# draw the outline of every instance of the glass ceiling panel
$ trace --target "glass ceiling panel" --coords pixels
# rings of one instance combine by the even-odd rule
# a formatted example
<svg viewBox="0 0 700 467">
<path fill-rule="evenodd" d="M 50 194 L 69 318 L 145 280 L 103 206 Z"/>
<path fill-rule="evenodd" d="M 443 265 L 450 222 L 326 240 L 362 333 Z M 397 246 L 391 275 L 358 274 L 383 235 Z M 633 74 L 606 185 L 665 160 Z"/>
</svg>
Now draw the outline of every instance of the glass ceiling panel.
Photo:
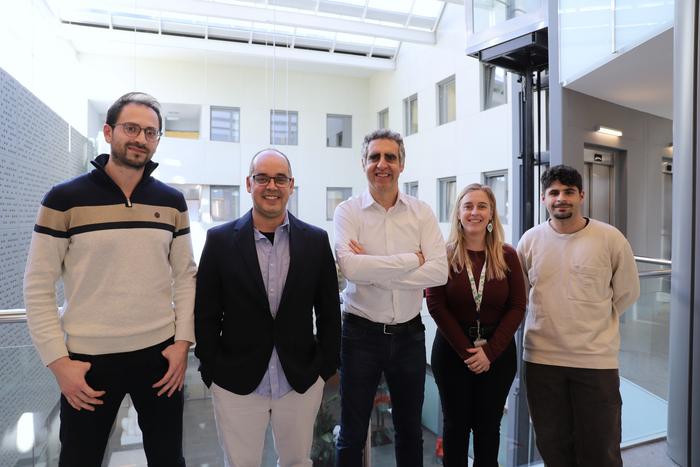
<svg viewBox="0 0 700 467">
<path fill-rule="evenodd" d="M 433 31 L 445 5 L 445 0 L 208 0 L 213 3 L 227 4 L 233 6 L 230 17 L 204 16 L 200 10 L 182 14 L 168 10 L 169 2 L 164 0 L 161 9 L 138 8 L 139 0 L 134 0 L 132 8 L 128 6 L 113 9 L 108 6 L 120 3 L 103 3 L 98 0 L 45 0 L 54 5 L 60 5 L 61 19 L 65 21 L 78 21 L 81 16 L 89 15 L 99 19 L 90 22 L 109 25 L 109 17 L 130 17 L 138 21 L 161 20 L 163 25 L 177 23 L 186 26 L 208 26 L 217 30 L 217 34 L 249 34 L 261 34 L 285 36 L 301 43 L 305 41 L 321 41 L 352 46 L 362 50 L 380 49 L 384 55 L 386 50 L 398 52 L 401 41 L 380 37 L 381 30 L 374 34 L 354 33 L 350 30 L 339 32 L 325 30 L 324 22 L 328 16 L 354 22 L 376 25 L 390 26 L 394 29 Z M 318 29 L 314 26 L 299 28 L 288 22 L 284 25 L 273 25 L 269 23 L 236 19 L 236 7 L 278 11 L 281 18 L 290 11 L 313 18 L 311 24 L 318 23 Z"/>
<path fill-rule="evenodd" d="M 369 0 L 368 4 L 368 8 L 374 9 L 394 12 L 399 13 L 410 13 L 411 7 L 411 1 L 383 0 Z"/>
<path fill-rule="evenodd" d="M 417 16 L 423 16 L 433 18 L 438 18 L 441 12 L 444 5 L 443 1 L 433 0 L 416 0 L 412 11 L 412 15 Z"/>
<path fill-rule="evenodd" d="M 302 37 L 319 38 L 330 40 L 334 40 L 337 33 L 329 31 L 315 30 L 314 29 L 296 28 L 296 33 L 298 37 Z"/>
<path fill-rule="evenodd" d="M 368 44 L 370 45 L 374 43 L 375 38 L 368 36 L 364 36 L 352 34 L 342 33 L 337 33 L 336 38 L 338 42 L 342 42 L 358 44 Z"/>
</svg>

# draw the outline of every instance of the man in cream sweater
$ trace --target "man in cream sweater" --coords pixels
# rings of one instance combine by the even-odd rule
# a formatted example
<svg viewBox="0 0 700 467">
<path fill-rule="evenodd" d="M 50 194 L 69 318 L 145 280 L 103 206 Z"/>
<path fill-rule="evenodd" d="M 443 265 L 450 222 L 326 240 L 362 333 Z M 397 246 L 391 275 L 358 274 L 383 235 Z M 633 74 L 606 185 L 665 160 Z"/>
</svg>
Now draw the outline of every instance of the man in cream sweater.
<svg viewBox="0 0 700 467">
<path fill-rule="evenodd" d="M 24 285 L 25 306 L 30 333 L 41 359 L 54 374 L 62 394 L 60 404 L 60 467 L 100 467 L 110 432 L 124 395 L 128 393 L 137 411 L 148 465 L 152 467 L 185 467 L 182 446 L 183 387 L 189 347 L 194 341 L 194 319 L 193 315 L 196 269 L 192 253 L 187 205 L 181 193 L 150 176 L 157 164 L 151 161 L 160 139 L 162 123 L 159 103 L 151 96 L 139 92 L 123 95 L 108 110 L 103 133 L 112 150 L 95 158 L 91 172 L 55 186 L 45 195 L 39 210 L 28 256 Z M 55 284 L 61 278 L 66 296 L 62 313 L 58 314 Z"/>
<path fill-rule="evenodd" d="M 618 353 L 620 345 L 619 326 L 620 315 L 638 299 L 640 289 L 637 269 L 631 247 L 623 235 L 613 226 L 581 216 L 581 207 L 584 201 L 581 175 L 571 167 L 561 165 L 549 168 L 542 176 L 542 200 L 550 216 L 549 220 L 527 231 L 521 238 L 517 249 L 529 289 L 529 311 L 526 319 L 523 357 L 526 363 L 526 382 L 528 403 L 535 430 L 537 446 L 547 467 L 579 466 L 614 467 L 623 466 L 620 452 L 621 432 L 621 398 L 619 390 Z"/>
</svg>

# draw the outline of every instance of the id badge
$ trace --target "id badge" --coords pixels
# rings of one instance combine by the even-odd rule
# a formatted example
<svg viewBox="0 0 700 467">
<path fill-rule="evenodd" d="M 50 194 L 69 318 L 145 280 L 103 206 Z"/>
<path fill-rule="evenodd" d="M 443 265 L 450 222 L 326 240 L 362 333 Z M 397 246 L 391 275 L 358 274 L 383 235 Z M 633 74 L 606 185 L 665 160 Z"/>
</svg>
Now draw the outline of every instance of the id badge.
<svg viewBox="0 0 700 467">
<path fill-rule="evenodd" d="M 482 338 L 480 338 L 473 341 L 475 347 L 480 347 L 484 346 L 487 342 L 487 340 Z"/>
</svg>

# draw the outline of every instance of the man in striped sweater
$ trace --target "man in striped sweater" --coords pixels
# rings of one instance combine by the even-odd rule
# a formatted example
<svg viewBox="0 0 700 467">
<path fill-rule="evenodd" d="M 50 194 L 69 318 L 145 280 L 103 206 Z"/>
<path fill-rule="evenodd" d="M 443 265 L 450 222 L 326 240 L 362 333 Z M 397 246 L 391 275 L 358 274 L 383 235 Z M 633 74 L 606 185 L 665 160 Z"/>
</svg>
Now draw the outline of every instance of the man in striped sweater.
<svg viewBox="0 0 700 467">
<path fill-rule="evenodd" d="M 24 291 L 29 330 L 41 359 L 53 372 L 61 390 L 60 413 L 61 467 L 100 467 L 112 425 L 124 396 L 129 393 L 137 411 L 149 466 L 184 466 L 182 435 L 183 386 L 189 346 L 194 342 L 193 313 L 196 268 L 193 259 L 186 202 L 181 193 L 150 176 L 157 164 L 151 161 L 161 136 L 162 120 L 159 103 L 146 93 L 129 93 L 118 99 L 109 109 L 103 131 L 112 153 L 98 156 L 92 163 L 95 168 L 90 172 L 53 187 L 42 201 L 32 238 L 25 274 Z M 55 285 L 59 278 L 63 280 L 65 299 L 62 312 L 58 311 Z"/>
</svg>

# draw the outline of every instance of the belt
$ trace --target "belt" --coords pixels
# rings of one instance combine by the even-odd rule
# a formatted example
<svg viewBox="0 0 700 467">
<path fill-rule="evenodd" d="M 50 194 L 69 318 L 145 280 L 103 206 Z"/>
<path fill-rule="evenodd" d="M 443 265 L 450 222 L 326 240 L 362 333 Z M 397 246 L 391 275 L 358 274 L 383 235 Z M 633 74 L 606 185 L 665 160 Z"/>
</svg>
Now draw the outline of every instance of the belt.
<svg viewBox="0 0 700 467">
<path fill-rule="evenodd" d="M 343 319 L 344 323 L 348 323 L 388 335 L 411 333 L 426 330 L 421 320 L 420 314 L 406 322 L 397 324 L 387 324 L 375 322 L 351 313 L 343 312 Z"/>
<path fill-rule="evenodd" d="M 475 340 L 478 336 L 478 327 L 474 325 L 468 325 L 462 324 L 461 326 L 467 337 Z M 480 330 L 481 334 L 481 338 L 488 339 L 492 336 L 497 327 L 496 325 L 481 325 Z"/>
</svg>

